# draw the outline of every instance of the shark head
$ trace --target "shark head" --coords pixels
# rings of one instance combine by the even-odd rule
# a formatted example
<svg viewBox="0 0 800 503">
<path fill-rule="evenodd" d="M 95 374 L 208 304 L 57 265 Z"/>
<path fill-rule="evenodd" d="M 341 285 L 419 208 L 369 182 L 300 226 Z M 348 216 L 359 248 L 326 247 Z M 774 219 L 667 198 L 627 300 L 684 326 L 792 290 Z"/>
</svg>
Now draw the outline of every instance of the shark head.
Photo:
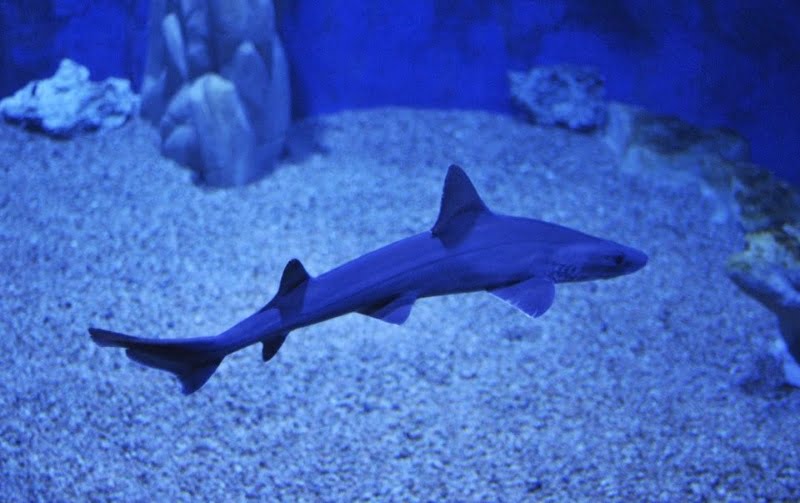
<svg viewBox="0 0 800 503">
<path fill-rule="evenodd" d="M 560 248 L 554 253 L 554 261 L 553 280 L 557 282 L 570 282 L 612 278 L 636 272 L 647 264 L 648 258 L 646 254 L 636 249 L 603 239 L 586 236 L 584 238 Z"/>
<path fill-rule="evenodd" d="M 491 211 L 481 199 L 472 183 L 460 167 L 452 164 L 447 174 L 438 218 L 430 233 L 448 248 L 454 249 L 462 244 L 467 248 L 490 248 L 495 245 L 493 258 L 485 264 L 486 270 L 496 275 L 503 270 L 510 276 L 518 276 L 521 270 L 530 277 L 546 278 L 554 282 L 572 282 L 611 278 L 635 272 L 646 265 L 648 258 L 644 253 L 636 249 L 555 224 L 529 218 L 497 214 Z M 509 243 L 509 236 L 516 238 Z M 504 250 L 504 255 L 500 255 L 499 249 Z"/>
</svg>

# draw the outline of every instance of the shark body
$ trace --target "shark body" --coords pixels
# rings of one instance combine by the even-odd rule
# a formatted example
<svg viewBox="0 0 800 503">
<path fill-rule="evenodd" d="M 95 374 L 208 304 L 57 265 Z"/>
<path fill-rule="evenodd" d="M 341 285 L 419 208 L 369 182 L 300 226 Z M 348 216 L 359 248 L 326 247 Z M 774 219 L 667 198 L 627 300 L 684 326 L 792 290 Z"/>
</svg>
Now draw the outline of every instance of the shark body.
<svg viewBox="0 0 800 503">
<path fill-rule="evenodd" d="M 548 310 L 554 299 L 556 283 L 606 279 L 634 272 L 646 265 L 647 256 L 638 250 L 558 225 L 533 219 L 496 214 L 489 210 L 462 169 L 454 165 L 447 172 L 438 219 L 432 229 L 406 238 L 364 255 L 316 277 L 311 277 L 297 258 L 286 264 L 276 296 L 260 310 L 217 336 L 174 339 L 154 339 L 131 336 L 97 328 L 89 328 L 92 339 L 99 345 L 125 348 L 130 358 L 145 365 L 173 373 L 180 379 L 184 394 L 193 393 L 206 383 L 226 355 L 260 341 L 264 362 L 276 355 L 290 331 L 356 311 L 398 325 L 408 318 L 413 304 L 418 298 L 466 292 L 487 291 L 508 302 L 530 316 L 538 317 Z"/>
</svg>

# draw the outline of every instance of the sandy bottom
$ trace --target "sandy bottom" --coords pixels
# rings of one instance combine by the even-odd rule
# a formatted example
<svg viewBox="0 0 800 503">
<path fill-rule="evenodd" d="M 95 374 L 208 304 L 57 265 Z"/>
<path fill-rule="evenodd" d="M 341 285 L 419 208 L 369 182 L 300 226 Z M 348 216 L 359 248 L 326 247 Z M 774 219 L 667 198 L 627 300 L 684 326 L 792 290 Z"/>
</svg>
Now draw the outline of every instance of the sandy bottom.
<svg viewBox="0 0 800 503">
<path fill-rule="evenodd" d="M 772 381 L 768 347 L 776 333 L 775 320 L 727 280 L 722 264 L 742 240 L 736 225 L 711 222 L 713 206 L 697 188 L 618 172 L 614 156 L 598 138 L 526 125 L 508 117 L 482 113 L 387 109 L 344 113 L 304 122 L 294 132 L 292 155 L 262 182 L 239 190 L 208 190 L 192 185 L 190 174 L 158 155 L 156 131 L 140 122 L 63 143 L 0 125 L 0 253 L 3 299 L 0 309 L 0 500 L 240 501 L 248 498 L 291 501 L 418 500 L 456 501 L 585 500 L 662 501 L 800 499 L 800 395 Z M 647 268 L 633 275 L 609 281 L 559 286 L 554 306 L 543 318 L 531 319 L 486 293 L 420 300 L 402 328 L 355 314 L 294 332 L 273 362 L 262 364 L 258 346 L 230 355 L 203 390 L 186 398 L 170 375 L 131 363 L 120 350 L 96 348 L 85 331 L 89 325 L 158 338 L 216 334 L 262 306 L 275 293 L 284 263 L 297 256 L 314 275 L 375 248 L 430 227 L 437 215 L 442 179 L 449 163 L 461 163 L 493 210 L 552 221 L 643 249 L 651 256 Z"/>
</svg>

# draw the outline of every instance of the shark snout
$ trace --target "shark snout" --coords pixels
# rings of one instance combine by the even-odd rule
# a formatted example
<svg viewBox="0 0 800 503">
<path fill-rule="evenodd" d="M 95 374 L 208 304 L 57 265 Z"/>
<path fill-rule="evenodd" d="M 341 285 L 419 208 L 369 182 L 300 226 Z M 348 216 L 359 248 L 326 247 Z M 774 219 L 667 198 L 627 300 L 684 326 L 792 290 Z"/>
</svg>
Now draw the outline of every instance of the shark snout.
<svg viewBox="0 0 800 503">
<path fill-rule="evenodd" d="M 625 255 L 625 260 L 626 270 L 629 274 L 637 271 L 643 268 L 647 264 L 648 260 L 648 256 L 643 252 L 639 250 L 632 248 L 627 248 Z"/>
<path fill-rule="evenodd" d="M 587 267 L 595 273 L 590 275 L 599 278 L 611 278 L 633 273 L 643 268 L 648 263 L 648 256 L 641 251 L 634 248 L 619 244 L 610 242 L 605 242 L 600 245 L 601 252 L 593 256 L 590 261 L 591 265 Z"/>
<path fill-rule="evenodd" d="M 629 274 L 638 271 L 647 264 L 648 258 L 646 254 L 636 249 L 610 241 L 598 239 L 576 244 L 558 251 L 554 259 L 557 265 L 554 276 L 557 282 L 584 281 L 599 279 L 607 279 Z"/>
</svg>

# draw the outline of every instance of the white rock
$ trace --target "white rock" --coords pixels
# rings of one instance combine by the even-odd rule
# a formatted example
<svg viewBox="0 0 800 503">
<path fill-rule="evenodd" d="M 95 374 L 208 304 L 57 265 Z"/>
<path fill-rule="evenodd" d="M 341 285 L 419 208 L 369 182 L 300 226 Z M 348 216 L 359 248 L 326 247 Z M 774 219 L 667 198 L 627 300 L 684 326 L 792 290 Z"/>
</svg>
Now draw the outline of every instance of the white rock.
<svg viewBox="0 0 800 503">
<path fill-rule="evenodd" d="M 248 41 L 241 44 L 237 50 L 230 64 L 223 71 L 223 75 L 233 82 L 241 99 L 247 110 L 256 135 L 258 149 L 257 162 L 273 164 L 283 147 L 290 121 L 290 89 L 288 77 L 288 64 L 280 41 L 276 36 L 271 45 L 271 68 L 268 68 L 253 43 Z"/>
<path fill-rule="evenodd" d="M 148 32 L 148 40 L 143 78 L 140 90 L 141 97 L 140 112 L 142 117 L 156 124 L 163 114 L 166 107 L 166 102 L 170 95 L 166 88 L 167 80 L 166 61 L 167 57 L 164 39 L 161 30 L 152 27 L 160 27 L 163 19 L 166 15 L 166 0 L 151 0 L 149 5 Z"/>
<path fill-rule="evenodd" d="M 150 25 L 148 57 L 142 88 L 141 115 L 160 127 L 163 154 L 195 170 L 203 182 L 212 185 L 236 185 L 252 181 L 271 170 L 282 151 L 290 121 L 290 90 L 288 66 L 285 53 L 275 30 L 275 14 L 272 0 L 153 0 Z"/>
<path fill-rule="evenodd" d="M 208 6 L 206 0 L 181 0 L 181 8 L 186 48 L 186 58 L 188 65 L 190 78 L 194 78 L 202 74 L 212 71 L 212 60 L 209 48 Z"/>
<path fill-rule="evenodd" d="M 274 8 L 271 0 L 208 0 L 210 33 L 214 36 L 210 41 L 213 45 L 218 65 L 230 60 L 240 44 L 245 40 L 249 40 L 264 54 L 268 54 L 269 44 L 275 31 L 275 19 Z"/>
<path fill-rule="evenodd" d="M 184 41 L 180 23 L 177 17 L 174 13 L 170 13 L 163 19 L 161 27 L 163 36 L 167 51 L 171 61 L 182 80 L 188 79 L 188 67 L 186 59 L 186 53 Z"/>
<path fill-rule="evenodd" d="M 0 101 L 0 114 L 7 120 L 40 130 L 48 134 L 59 137 L 67 137 L 83 131 L 117 127 L 121 125 L 138 110 L 139 99 L 131 90 L 129 81 L 117 78 L 110 78 L 100 82 L 90 82 L 88 69 L 68 59 L 63 59 L 53 78 L 31 82 L 15 94 Z"/>
<path fill-rule="evenodd" d="M 281 42 L 277 34 L 275 34 L 271 45 L 272 49 L 270 88 L 264 98 L 266 105 L 267 113 L 264 117 L 264 121 L 260 123 L 262 153 L 259 158 L 269 157 L 269 164 L 273 165 L 283 150 L 291 120 L 291 94 L 288 64 L 287 58 Z"/>
<path fill-rule="evenodd" d="M 776 359 L 781 363 L 784 373 L 784 377 L 787 384 L 800 388 L 800 365 L 789 352 L 786 343 L 781 339 L 777 339 L 772 343 L 771 352 Z"/>
<path fill-rule="evenodd" d="M 526 72 L 509 72 L 512 100 L 516 106 L 525 112 L 533 122 L 544 125 L 555 125 L 581 131 L 590 131 L 603 126 L 606 120 L 606 104 L 604 100 L 605 89 L 603 78 L 593 68 L 562 64 L 545 67 L 535 67 Z"/>
<path fill-rule="evenodd" d="M 259 178 L 268 167 L 254 162 L 255 136 L 244 108 L 232 83 L 216 74 L 206 74 L 180 90 L 169 104 L 161 124 L 162 148 L 164 154 L 193 168 L 202 182 L 216 186 L 233 186 L 242 185 Z"/>
</svg>

